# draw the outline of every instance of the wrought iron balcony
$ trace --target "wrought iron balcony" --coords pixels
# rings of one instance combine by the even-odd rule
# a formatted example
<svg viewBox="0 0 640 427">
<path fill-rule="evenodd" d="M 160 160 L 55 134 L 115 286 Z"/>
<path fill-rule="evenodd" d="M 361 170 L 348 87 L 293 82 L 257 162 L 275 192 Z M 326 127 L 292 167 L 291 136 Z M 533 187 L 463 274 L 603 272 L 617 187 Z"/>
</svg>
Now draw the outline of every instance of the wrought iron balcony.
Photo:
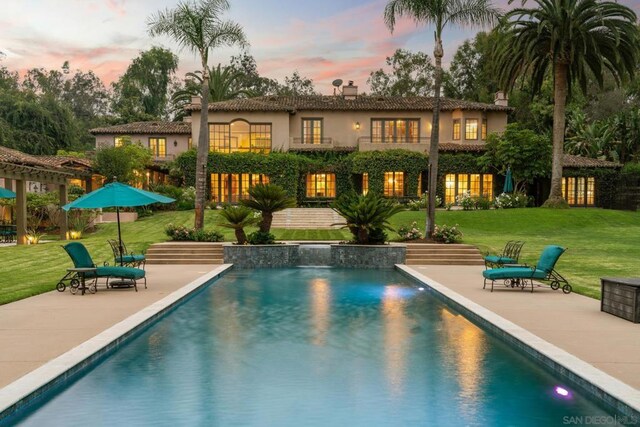
<svg viewBox="0 0 640 427">
<path fill-rule="evenodd" d="M 358 138 L 358 147 L 360 151 L 382 150 L 389 149 L 400 148 L 415 151 L 423 152 L 429 148 L 430 138 L 426 137 L 403 138 L 383 139 L 366 136 Z"/>
<path fill-rule="evenodd" d="M 299 137 L 291 137 L 289 150 L 311 151 L 322 150 L 330 150 L 334 148 L 334 143 L 333 138 L 327 138 L 315 139 L 312 141 Z"/>
<path fill-rule="evenodd" d="M 175 159 L 175 155 L 173 154 L 168 154 L 164 156 L 155 156 L 153 157 L 153 161 L 158 163 L 167 162 L 171 161 Z"/>
</svg>

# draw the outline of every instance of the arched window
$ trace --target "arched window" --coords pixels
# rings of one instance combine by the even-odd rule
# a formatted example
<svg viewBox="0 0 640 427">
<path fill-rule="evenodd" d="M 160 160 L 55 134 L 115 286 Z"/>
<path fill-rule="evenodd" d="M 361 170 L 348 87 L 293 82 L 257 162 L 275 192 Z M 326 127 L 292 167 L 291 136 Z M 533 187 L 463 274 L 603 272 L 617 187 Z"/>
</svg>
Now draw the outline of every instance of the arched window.
<svg viewBox="0 0 640 427">
<path fill-rule="evenodd" d="M 242 119 L 238 119 L 228 123 L 209 123 L 209 130 L 210 151 L 227 153 L 236 152 L 245 152 L 266 153 L 270 152 L 271 146 L 271 123 L 250 123 Z"/>
</svg>

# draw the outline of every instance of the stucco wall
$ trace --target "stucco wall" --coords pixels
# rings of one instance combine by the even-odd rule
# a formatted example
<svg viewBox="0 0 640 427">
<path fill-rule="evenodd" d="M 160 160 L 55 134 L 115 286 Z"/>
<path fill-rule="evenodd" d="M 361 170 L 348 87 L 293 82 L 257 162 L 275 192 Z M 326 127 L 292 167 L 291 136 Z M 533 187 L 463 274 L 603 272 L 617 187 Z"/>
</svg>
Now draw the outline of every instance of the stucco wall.
<svg viewBox="0 0 640 427">
<path fill-rule="evenodd" d="M 170 159 L 183 152 L 188 150 L 188 140 L 191 135 L 181 134 L 135 134 L 131 135 L 123 135 L 121 136 L 130 137 L 133 143 L 140 143 L 145 147 L 149 148 L 149 138 L 166 138 L 166 153 L 168 158 Z M 115 138 L 121 135 L 96 134 L 96 148 L 103 146 L 108 146 L 113 147 L 115 144 Z"/>
</svg>

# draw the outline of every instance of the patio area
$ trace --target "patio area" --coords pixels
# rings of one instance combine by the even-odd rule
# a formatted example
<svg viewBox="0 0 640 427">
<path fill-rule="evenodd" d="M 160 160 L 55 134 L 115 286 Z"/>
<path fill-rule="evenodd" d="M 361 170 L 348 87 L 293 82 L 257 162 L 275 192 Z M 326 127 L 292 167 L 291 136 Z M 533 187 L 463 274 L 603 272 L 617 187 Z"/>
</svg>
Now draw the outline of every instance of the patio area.
<svg viewBox="0 0 640 427">
<path fill-rule="evenodd" d="M 77 346 L 133 314 L 161 299 L 211 270 L 213 266 L 185 265 L 177 269 L 173 266 L 154 265 L 147 267 L 148 289 L 139 286 L 139 292 L 129 289 L 106 289 L 101 285 L 97 294 L 71 295 L 68 289 L 63 293 L 54 291 L 0 306 L 0 388 L 5 386 L 31 371 Z"/>
</svg>

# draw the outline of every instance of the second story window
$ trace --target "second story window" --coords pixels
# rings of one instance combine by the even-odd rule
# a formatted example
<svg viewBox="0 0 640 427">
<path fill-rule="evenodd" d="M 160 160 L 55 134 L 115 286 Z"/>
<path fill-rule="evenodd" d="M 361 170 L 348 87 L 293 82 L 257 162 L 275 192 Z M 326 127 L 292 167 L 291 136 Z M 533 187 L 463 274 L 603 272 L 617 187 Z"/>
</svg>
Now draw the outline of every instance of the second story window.
<svg viewBox="0 0 640 427">
<path fill-rule="evenodd" d="M 219 123 L 209 124 L 209 141 L 210 151 L 215 152 L 229 153 L 236 152 L 243 152 L 266 153 L 270 152 L 271 147 L 272 131 L 270 123 L 258 124 L 251 124 L 242 120 L 238 120 L 231 123 Z"/>
<path fill-rule="evenodd" d="M 323 120 L 319 118 L 302 118 L 302 144 L 322 144 Z"/>
<path fill-rule="evenodd" d="M 158 158 L 162 158 L 166 157 L 166 138 L 157 138 L 153 137 L 149 139 L 149 147 L 151 150 L 154 157 Z"/>
<path fill-rule="evenodd" d="M 419 137 L 419 119 L 373 119 L 371 123 L 371 143 L 418 143 Z"/>
<path fill-rule="evenodd" d="M 477 140 L 478 138 L 478 119 L 466 119 L 465 122 L 465 139 L 468 140 Z"/>
<path fill-rule="evenodd" d="M 125 142 L 125 137 L 115 137 L 114 140 L 114 146 L 116 147 L 120 147 L 124 146 Z"/>
<path fill-rule="evenodd" d="M 452 139 L 455 140 L 460 140 L 461 138 L 461 120 L 459 119 L 454 119 L 453 122 L 453 132 Z"/>
</svg>

